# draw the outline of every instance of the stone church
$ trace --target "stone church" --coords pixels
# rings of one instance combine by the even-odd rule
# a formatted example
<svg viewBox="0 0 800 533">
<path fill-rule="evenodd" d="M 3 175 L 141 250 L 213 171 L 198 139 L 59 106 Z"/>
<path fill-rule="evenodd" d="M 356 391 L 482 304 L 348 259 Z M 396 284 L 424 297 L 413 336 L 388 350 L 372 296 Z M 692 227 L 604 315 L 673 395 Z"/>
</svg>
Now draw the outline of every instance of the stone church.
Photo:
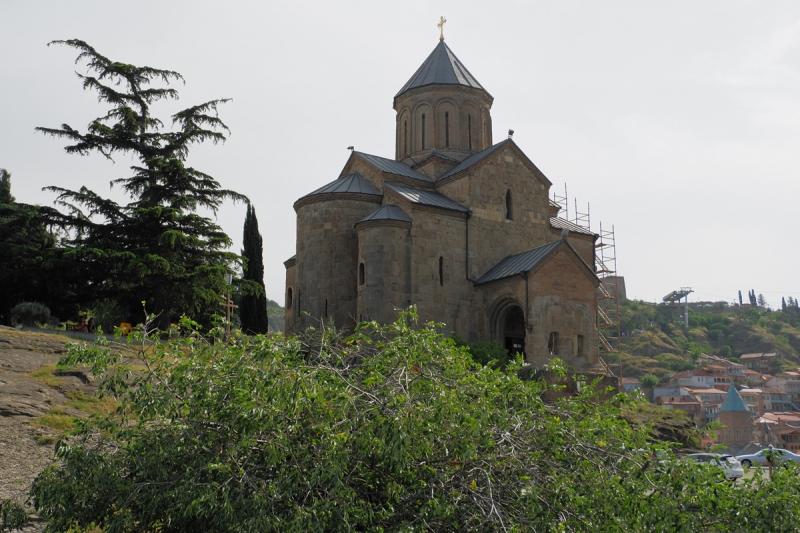
<svg viewBox="0 0 800 533">
<path fill-rule="evenodd" d="M 599 280 L 594 269 L 596 234 L 559 216 L 561 207 L 549 199 L 551 183 L 510 137 L 493 143 L 491 112 L 493 98 L 441 39 L 433 51 L 393 99 L 396 116 L 395 156 L 391 158 L 353 151 L 336 179 L 298 199 L 294 205 L 297 217 L 296 255 L 286 261 L 286 332 L 295 332 L 323 322 L 348 330 L 361 320 L 376 320 L 383 323 L 395 321 L 398 309 L 416 305 L 421 320 L 443 322 L 449 330 L 470 342 L 493 340 L 524 354 L 528 363 L 539 367 L 557 356 L 580 372 L 605 373 L 599 359 L 597 313 Z"/>
</svg>

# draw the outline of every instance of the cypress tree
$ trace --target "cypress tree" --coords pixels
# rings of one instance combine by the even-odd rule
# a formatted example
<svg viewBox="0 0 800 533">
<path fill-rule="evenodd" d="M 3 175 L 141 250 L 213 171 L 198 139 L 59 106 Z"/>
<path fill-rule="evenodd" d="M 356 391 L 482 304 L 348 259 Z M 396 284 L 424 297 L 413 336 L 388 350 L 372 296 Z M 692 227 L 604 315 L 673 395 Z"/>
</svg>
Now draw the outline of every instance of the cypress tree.
<svg viewBox="0 0 800 533">
<path fill-rule="evenodd" d="M 254 334 L 260 334 L 268 332 L 268 325 L 267 302 L 264 284 L 263 240 L 258 228 L 258 223 L 254 208 L 248 204 L 243 231 L 243 248 L 241 254 L 245 261 L 243 280 L 252 282 L 251 287 L 255 286 L 254 294 L 246 294 L 242 296 L 240 308 L 241 327 L 244 332 Z"/>
</svg>

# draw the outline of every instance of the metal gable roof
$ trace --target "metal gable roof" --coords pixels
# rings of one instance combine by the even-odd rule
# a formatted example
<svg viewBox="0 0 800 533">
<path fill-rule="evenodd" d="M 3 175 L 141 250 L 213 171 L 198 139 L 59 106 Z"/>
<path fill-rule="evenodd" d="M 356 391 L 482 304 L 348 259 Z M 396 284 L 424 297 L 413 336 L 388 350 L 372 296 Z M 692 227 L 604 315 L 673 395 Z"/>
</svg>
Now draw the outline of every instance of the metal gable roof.
<svg viewBox="0 0 800 533">
<path fill-rule="evenodd" d="M 354 153 L 381 171 L 397 175 L 408 177 L 430 183 L 431 179 L 403 163 L 398 161 L 377 156 L 360 152 Z"/>
<path fill-rule="evenodd" d="M 422 190 L 410 187 L 392 183 L 385 183 L 384 186 L 396 192 L 413 203 L 447 209 L 462 212 L 469 212 L 469 208 L 437 192 Z"/>
<path fill-rule="evenodd" d="M 384 205 L 372 213 L 361 219 L 358 223 L 370 221 L 383 220 L 394 220 L 406 222 L 412 222 L 412 219 L 399 207 L 391 205 Z"/>
<path fill-rule="evenodd" d="M 482 86 L 466 68 L 447 45 L 443 41 L 439 41 L 438 45 L 397 94 L 396 97 L 411 89 L 434 84 L 459 85 L 479 89 L 486 92 Z"/>
<path fill-rule="evenodd" d="M 492 146 L 470 156 L 465 159 L 459 164 L 439 177 L 437 181 L 442 180 L 448 177 L 464 170 L 484 159 L 506 144 L 513 141 L 506 139 Z"/>
<path fill-rule="evenodd" d="M 583 234 L 588 235 L 596 235 L 588 229 L 573 223 L 565 219 L 558 217 L 550 217 L 550 223 L 551 227 L 559 229 L 569 229 L 570 232 Z"/>
<path fill-rule="evenodd" d="M 341 177 L 304 196 L 306 197 L 323 194 L 336 193 L 356 193 L 381 196 L 382 194 L 376 187 L 359 173 L 355 172 Z"/>
<path fill-rule="evenodd" d="M 564 241 L 560 240 L 526 252 L 506 257 L 477 280 L 475 284 L 481 284 L 505 278 L 525 272 L 530 271 L 555 250 Z"/>
</svg>

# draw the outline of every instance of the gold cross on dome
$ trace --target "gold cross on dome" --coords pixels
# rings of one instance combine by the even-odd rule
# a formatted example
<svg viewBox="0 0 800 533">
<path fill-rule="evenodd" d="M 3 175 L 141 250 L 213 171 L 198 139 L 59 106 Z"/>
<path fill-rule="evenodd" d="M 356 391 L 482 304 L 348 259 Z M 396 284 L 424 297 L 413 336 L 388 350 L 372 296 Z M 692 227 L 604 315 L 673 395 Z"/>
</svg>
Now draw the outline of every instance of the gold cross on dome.
<svg viewBox="0 0 800 533">
<path fill-rule="evenodd" d="M 444 25 L 447 21 L 444 16 L 440 16 L 440 21 L 437 25 L 440 29 L 440 41 L 444 41 L 443 31 L 443 27 Z"/>
</svg>

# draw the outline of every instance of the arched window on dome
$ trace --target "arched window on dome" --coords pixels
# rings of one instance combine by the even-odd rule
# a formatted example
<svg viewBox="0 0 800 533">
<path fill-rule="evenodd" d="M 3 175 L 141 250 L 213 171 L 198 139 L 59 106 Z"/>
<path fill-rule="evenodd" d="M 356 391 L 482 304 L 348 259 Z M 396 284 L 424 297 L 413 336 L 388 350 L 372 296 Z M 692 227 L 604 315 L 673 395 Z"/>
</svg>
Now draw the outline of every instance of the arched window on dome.
<svg viewBox="0 0 800 533">
<path fill-rule="evenodd" d="M 426 115 L 423 113 L 421 116 L 421 149 L 425 150 L 425 140 L 426 140 L 425 136 L 426 130 Z"/>
<path fill-rule="evenodd" d="M 409 155 L 408 146 L 408 136 L 407 125 L 407 121 L 408 120 L 404 121 L 404 134 L 403 132 L 404 146 L 403 151 L 404 155 Z"/>
<path fill-rule="evenodd" d="M 513 214 L 512 195 L 510 189 L 508 189 L 506 195 L 505 201 L 506 207 L 506 220 L 513 220 Z"/>
<path fill-rule="evenodd" d="M 449 148 L 449 112 L 445 112 L 445 146 Z"/>
</svg>

